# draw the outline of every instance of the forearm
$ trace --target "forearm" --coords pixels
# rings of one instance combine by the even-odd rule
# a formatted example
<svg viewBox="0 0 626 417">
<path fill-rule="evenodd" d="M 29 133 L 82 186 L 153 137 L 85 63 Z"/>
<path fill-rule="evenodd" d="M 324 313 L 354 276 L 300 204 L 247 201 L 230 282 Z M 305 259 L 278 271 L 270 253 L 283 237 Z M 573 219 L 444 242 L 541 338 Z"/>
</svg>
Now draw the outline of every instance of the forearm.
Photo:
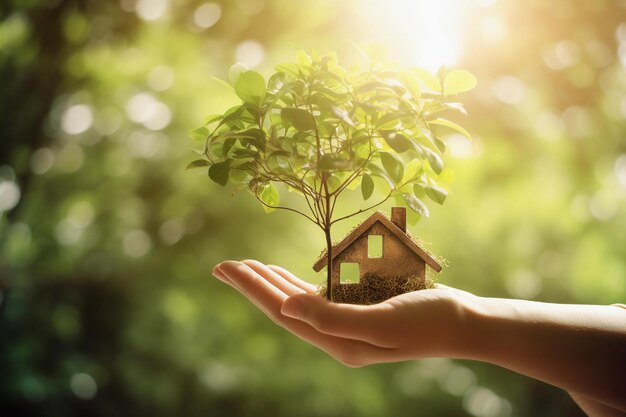
<svg viewBox="0 0 626 417">
<path fill-rule="evenodd" d="M 559 305 L 518 300 L 498 299 L 477 297 L 464 302 L 464 334 L 468 337 L 464 342 L 464 354 L 467 358 L 493 363 L 587 397 L 626 412 L 626 310 L 613 306 Z"/>
</svg>

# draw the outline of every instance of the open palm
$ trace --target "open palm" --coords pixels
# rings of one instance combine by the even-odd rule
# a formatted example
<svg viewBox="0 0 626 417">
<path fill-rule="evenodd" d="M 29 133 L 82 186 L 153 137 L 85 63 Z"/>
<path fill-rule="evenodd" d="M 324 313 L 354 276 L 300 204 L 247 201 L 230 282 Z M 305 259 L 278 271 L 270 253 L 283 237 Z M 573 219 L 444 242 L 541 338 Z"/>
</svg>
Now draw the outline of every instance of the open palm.
<svg viewBox="0 0 626 417">
<path fill-rule="evenodd" d="M 358 367 L 374 363 L 398 361 L 430 356 L 454 355 L 451 346 L 459 346 L 459 332 L 455 330 L 460 319 L 457 306 L 459 297 L 473 297 L 469 294 L 446 286 L 404 294 L 381 303 L 369 306 L 331 303 L 315 294 L 315 286 L 298 278 L 283 268 L 276 266 L 268 266 L 252 259 L 241 262 L 227 261 L 216 266 L 213 271 L 214 275 L 242 293 L 276 323 L 302 339 L 320 348 L 347 366 Z"/>
</svg>

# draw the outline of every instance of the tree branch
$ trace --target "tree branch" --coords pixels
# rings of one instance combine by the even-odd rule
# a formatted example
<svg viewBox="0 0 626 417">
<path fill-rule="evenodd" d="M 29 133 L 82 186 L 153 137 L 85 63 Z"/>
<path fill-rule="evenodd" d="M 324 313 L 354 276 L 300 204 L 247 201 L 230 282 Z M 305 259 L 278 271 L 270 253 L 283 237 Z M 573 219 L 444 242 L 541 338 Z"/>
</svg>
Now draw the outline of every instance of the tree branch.
<svg viewBox="0 0 626 417">
<path fill-rule="evenodd" d="M 331 225 L 335 223 L 349 218 L 354 216 L 372 209 L 382 204 L 388 200 L 392 196 L 394 192 L 406 185 L 410 183 L 419 177 L 416 175 L 399 185 L 392 188 L 384 199 L 375 204 L 363 209 L 361 209 L 353 213 L 334 220 L 331 223 Z"/>
<path fill-rule="evenodd" d="M 284 206 L 273 206 L 266 203 L 261 199 L 255 191 L 253 195 L 255 196 L 255 198 L 265 206 L 272 209 L 276 209 L 290 211 L 301 215 L 320 227 L 322 227 L 322 226 L 319 221 L 316 220 L 304 213 L 296 209 Z"/>
</svg>

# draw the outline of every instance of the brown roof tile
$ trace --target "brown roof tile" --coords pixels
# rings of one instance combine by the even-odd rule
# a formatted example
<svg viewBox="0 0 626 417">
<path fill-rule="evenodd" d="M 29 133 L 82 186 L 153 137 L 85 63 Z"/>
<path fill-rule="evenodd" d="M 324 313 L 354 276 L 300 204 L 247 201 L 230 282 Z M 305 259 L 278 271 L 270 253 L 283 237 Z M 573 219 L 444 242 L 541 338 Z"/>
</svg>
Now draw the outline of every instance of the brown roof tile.
<svg viewBox="0 0 626 417">
<path fill-rule="evenodd" d="M 342 241 L 333 246 L 333 258 L 345 250 L 353 242 L 373 225 L 377 220 L 391 232 L 436 272 L 440 272 L 442 268 L 441 264 L 430 255 L 413 240 L 410 235 L 405 233 L 392 222 L 381 212 L 381 211 L 377 211 L 351 231 Z M 317 273 L 327 265 L 327 256 L 324 252 L 312 267 Z"/>
</svg>

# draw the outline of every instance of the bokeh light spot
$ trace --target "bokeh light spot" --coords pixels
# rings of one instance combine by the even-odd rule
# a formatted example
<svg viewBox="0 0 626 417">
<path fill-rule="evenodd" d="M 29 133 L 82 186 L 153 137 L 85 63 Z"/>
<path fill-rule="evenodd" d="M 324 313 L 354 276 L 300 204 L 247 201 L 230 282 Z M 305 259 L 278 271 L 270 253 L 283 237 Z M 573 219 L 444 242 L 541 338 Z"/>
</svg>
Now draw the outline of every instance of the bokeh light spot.
<svg viewBox="0 0 626 417">
<path fill-rule="evenodd" d="M 148 21 L 153 21 L 157 20 L 161 18 L 167 13 L 168 9 L 168 0 L 138 0 L 135 6 L 135 11 L 139 17 L 143 20 Z"/>
<path fill-rule="evenodd" d="M 515 104 L 520 102 L 526 97 L 526 88 L 522 82 L 522 81 L 515 77 L 507 75 L 508 76 L 502 76 L 497 78 L 492 85 L 492 92 L 497 99 L 507 104 Z"/>
<path fill-rule="evenodd" d="M 161 225 L 159 229 L 159 236 L 162 242 L 168 245 L 172 245 L 176 243 L 184 236 L 185 230 L 185 226 L 183 221 L 178 218 L 168 220 Z"/>
<path fill-rule="evenodd" d="M 594 194 L 590 201 L 590 211 L 593 217 L 601 221 L 607 221 L 612 219 L 616 214 L 618 210 L 618 203 L 615 194 L 607 190 L 600 190 Z"/>
<path fill-rule="evenodd" d="M 449 153 L 455 158 L 464 159 L 476 157 L 482 153 L 482 143 L 477 137 L 473 137 L 472 141 L 465 136 L 460 134 L 454 133 L 446 137 L 445 141 L 448 146 Z"/>
<path fill-rule="evenodd" d="M 266 6 L 266 0 L 238 0 L 237 3 L 238 8 L 244 13 L 251 16 L 259 14 Z"/>
<path fill-rule="evenodd" d="M 461 396 L 465 394 L 465 392 L 476 384 L 476 377 L 473 371 L 463 366 L 456 366 L 444 377 L 442 379 L 440 383 L 443 389 L 450 393 L 457 396 Z"/>
<path fill-rule="evenodd" d="M 205 369 L 200 375 L 200 379 L 204 385 L 211 389 L 211 391 L 218 392 L 224 392 L 233 388 L 237 383 L 237 376 L 235 372 L 232 368 L 218 362 L 214 362 L 205 368 Z"/>
<path fill-rule="evenodd" d="M 30 167 L 33 172 L 38 175 L 44 174 L 50 170 L 54 164 L 55 160 L 55 153 L 51 149 L 43 147 L 45 148 L 40 148 L 33 152 L 30 159 Z"/>
<path fill-rule="evenodd" d="M 538 117 L 536 121 L 535 128 L 536 134 L 543 139 L 548 140 L 556 140 L 561 139 L 565 131 L 564 122 L 560 116 L 551 112 L 543 112 Z"/>
<path fill-rule="evenodd" d="M 12 181 L 16 179 L 16 177 L 15 170 L 9 165 L 1 165 L 0 168 L 0 180 L 5 180 Z"/>
<path fill-rule="evenodd" d="M 195 11 L 193 17 L 193 21 L 199 28 L 203 29 L 207 29 L 215 25 L 219 20 L 221 16 L 222 12 L 221 6 L 215 3 L 210 2 L 200 5 Z"/>
<path fill-rule="evenodd" d="M 142 124 L 149 129 L 154 131 L 161 130 L 168 126 L 172 119 L 172 114 L 170 108 L 165 104 L 161 102 L 157 102 L 150 117 Z"/>
<path fill-rule="evenodd" d="M 545 50 L 543 54 L 543 58 L 546 65 L 553 70 L 560 70 L 577 65 L 581 61 L 582 55 L 581 48 L 574 42 L 570 40 L 564 40 Z"/>
<path fill-rule="evenodd" d="M 98 388 L 96 382 L 93 377 L 88 374 L 84 373 L 77 373 L 71 376 L 70 383 L 70 387 L 75 396 L 83 400 L 90 400 L 96 397 Z"/>
<path fill-rule="evenodd" d="M 80 146 L 75 144 L 69 144 L 60 150 L 57 155 L 57 165 L 59 170 L 65 173 L 71 173 L 76 171 L 81 168 L 84 162 L 85 157 L 84 152 Z"/>
<path fill-rule="evenodd" d="M 70 246 L 75 244 L 79 241 L 81 237 L 83 232 L 83 228 L 78 225 L 72 218 L 67 217 L 58 222 L 55 227 L 54 232 L 56 240 L 63 246 Z"/>
<path fill-rule="evenodd" d="M 113 134 L 119 130 L 122 124 L 122 115 L 119 109 L 114 107 L 108 107 L 99 111 L 97 115 L 95 123 L 95 127 L 99 134 L 107 136 Z"/>
<path fill-rule="evenodd" d="M 88 130 L 92 126 L 94 118 L 92 108 L 87 105 L 82 104 L 80 105 L 73 105 L 66 109 L 61 118 L 61 126 L 62 130 L 69 134 L 75 135 L 80 134 Z"/>
<path fill-rule="evenodd" d="M 531 299 L 537 296 L 540 292 L 542 288 L 542 282 L 539 276 L 535 272 L 524 269 L 515 272 L 506 282 L 506 288 L 511 295 L 516 298 Z"/>
<path fill-rule="evenodd" d="M 11 210 L 17 205 L 20 199 L 21 195 L 20 188 L 14 181 L 0 180 L 0 212 L 5 211 Z"/>
<path fill-rule="evenodd" d="M 171 87 L 175 80 L 175 74 L 171 67 L 167 65 L 159 65 L 151 70 L 148 75 L 148 84 L 150 88 L 156 91 L 164 91 Z"/>
<path fill-rule="evenodd" d="M 145 255 L 151 250 L 152 246 L 152 242 L 149 236 L 145 231 L 141 230 L 132 230 L 125 235 L 123 239 L 122 245 L 124 253 L 128 256 L 133 258 L 137 258 L 141 257 Z"/>
<path fill-rule="evenodd" d="M 171 111 L 169 107 L 155 98 L 152 94 L 143 92 L 135 95 L 129 99 L 126 105 L 126 109 L 129 119 L 136 123 L 140 123 L 150 130 L 160 130 L 166 127 L 170 124 L 172 117 Z"/>
<path fill-rule="evenodd" d="M 589 111 L 583 107 L 577 106 L 570 106 L 564 111 L 562 116 L 566 132 L 569 137 L 578 139 L 587 137 L 593 134 L 595 130 L 595 127 Z"/>
<path fill-rule="evenodd" d="M 503 401 L 492 391 L 484 387 L 474 387 L 476 388 L 470 389 L 464 397 L 463 404 L 464 408 L 470 413 L 478 417 L 506 417 L 510 415 L 510 405 L 508 408 L 508 413 L 506 413 L 506 406 L 503 406 Z"/>
<path fill-rule="evenodd" d="M 158 160 L 166 156 L 167 150 L 169 147 L 169 139 L 161 133 L 157 132 L 143 131 L 137 131 L 128 136 L 127 145 L 130 155 L 136 158 L 141 158 L 145 159 Z"/>
<path fill-rule="evenodd" d="M 95 215 L 95 210 L 93 205 L 87 201 L 83 200 L 77 202 L 73 204 L 69 210 L 68 215 L 72 220 L 78 227 L 84 228 L 90 225 L 94 219 Z"/>
<path fill-rule="evenodd" d="M 237 47 L 235 51 L 235 58 L 237 62 L 245 65 L 250 68 L 254 68 L 261 64 L 265 56 L 265 51 L 262 45 L 258 42 L 254 40 L 247 40 L 240 43 Z"/>
<path fill-rule="evenodd" d="M 481 36 L 485 41 L 492 43 L 497 43 L 501 42 L 505 38 L 507 30 L 505 22 L 503 18 L 499 16 L 486 16 L 481 22 L 479 27 Z"/>
<path fill-rule="evenodd" d="M 153 113 L 157 102 L 156 98 L 152 94 L 146 93 L 138 93 L 129 99 L 126 105 L 126 111 L 130 120 L 137 123 L 142 123 L 149 119 Z"/>
<path fill-rule="evenodd" d="M 626 189 L 626 154 L 622 154 L 616 159 L 614 166 L 614 171 L 617 178 L 621 185 Z"/>
</svg>

